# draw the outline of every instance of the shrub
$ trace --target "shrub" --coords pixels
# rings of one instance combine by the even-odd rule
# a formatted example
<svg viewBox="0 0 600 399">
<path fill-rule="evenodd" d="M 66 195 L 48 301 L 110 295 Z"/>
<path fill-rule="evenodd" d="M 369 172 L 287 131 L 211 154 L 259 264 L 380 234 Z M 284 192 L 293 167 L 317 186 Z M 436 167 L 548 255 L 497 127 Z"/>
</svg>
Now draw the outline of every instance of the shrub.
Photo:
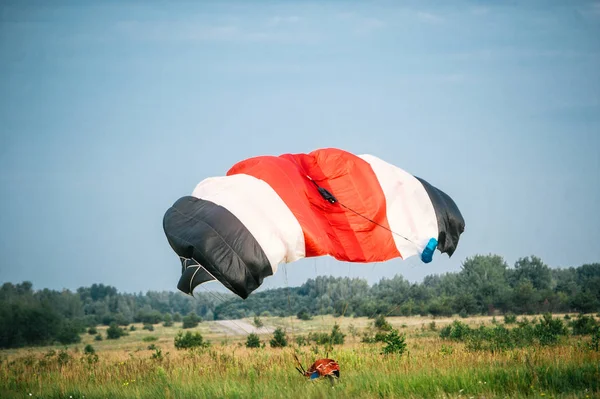
<svg viewBox="0 0 600 399">
<path fill-rule="evenodd" d="M 458 320 L 454 320 L 452 324 L 446 326 L 440 330 L 440 337 L 444 339 L 449 339 L 453 340 L 460 341 L 464 340 L 471 332 L 471 328 L 465 323 Z"/>
<path fill-rule="evenodd" d="M 600 326 L 596 326 L 596 327 L 592 335 L 592 338 L 590 343 L 589 344 L 589 348 L 597 352 L 600 350 Z"/>
<path fill-rule="evenodd" d="M 516 315 L 510 312 L 504 315 L 504 323 L 507 324 L 515 324 L 517 320 Z"/>
<path fill-rule="evenodd" d="M 301 320 L 311 320 L 312 318 L 312 317 L 305 308 L 297 313 L 297 318 Z"/>
<path fill-rule="evenodd" d="M 286 338 L 285 333 L 281 328 L 277 328 L 274 332 L 273 338 L 270 341 L 270 346 L 273 347 L 285 347 L 288 345 L 287 336 Z"/>
<path fill-rule="evenodd" d="M 107 334 L 107 339 L 118 339 L 123 336 L 127 335 L 127 331 L 122 328 L 118 326 L 116 322 L 111 322 L 110 326 L 109 327 L 106 332 Z"/>
<path fill-rule="evenodd" d="M 246 347 L 251 348 L 259 348 L 260 346 L 260 340 L 258 335 L 254 333 L 251 333 L 247 336 Z"/>
<path fill-rule="evenodd" d="M 192 312 L 191 311 L 188 315 L 183 318 L 183 328 L 185 329 L 197 327 L 201 319 L 196 313 Z"/>
<path fill-rule="evenodd" d="M 330 342 L 330 335 L 324 332 L 310 332 L 308 335 L 308 340 L 315 342 L 318 345 L 324 345 Z"/>
<path fill-rule="evenodd" d="M 534 329 L 536 337 L 541 345 L 551 345 L 557 343 L 560 336 L 568 335 L 568 331 L 562 320 L 557 318 L 552 318 L 551 314 L 546 313 L 540 321 L 535 327 Z"/>
<path fill-rule="evenodd" d="M 173 326 L 173 322 L 172 317 L 170 313 L 165 313 L 163 316 L 163 321 L 164 319 L 163 326 L 165 327 L 169 327 Z"/>
<path fill-rule="evenodd" d="M 342 333 L 340 328 L 338 324 L 337 323 L 333 326 L 331 334 L 330 339 L 331 344 L 336 345 L 340 345 L 344 343 L 345 339 L 345 334 Z"/>
<path fill-rule="evenodd" d="M 402 355 L 406 350 L 407 345 L 405 341 L 405 334 L 400 335 L 397 329 L 393 329 L 386 334 L 383 340 L 385 344 L 382 350 L 382 354 L 397 354 Z"/>
<path fill-rule="evenodd" d="M 597 326 L 597 322 L 594 318 L 590 316 L 586 316 L 580 313 L 577 318 L 570 321 L 569 325 L 571 326 L 573 331 L 573 335 L 584 335 L 593 334 Z"/>
<path fill-rule="evenodd" d="M 57 341 L 65 345 L 73 343 L 77 343 L 81 341 L 81 338 L 79 334 L 80 330 L 76 323 L 70 320 L 64 320 L 60 328 L 56 337 Z"/>
<path fill-rule="evenodd" d="M 379 329 L 385 331 L 391 331 L 392 327 L 383 315 L 379 314 L 376 318 L 374 322 L 374 326 Z"/>
<path fill-rule="evenodd" d="M 188 330 L 185 334 L 180 330 L 174 339 L 174 345 L 176 349 L 185 349 L 198 347 L 203 348 L 209 347 L 210 345 L 209 341 L 204 341 L 203 336 L 198 332 L 192 333 Z"/>
</svg>

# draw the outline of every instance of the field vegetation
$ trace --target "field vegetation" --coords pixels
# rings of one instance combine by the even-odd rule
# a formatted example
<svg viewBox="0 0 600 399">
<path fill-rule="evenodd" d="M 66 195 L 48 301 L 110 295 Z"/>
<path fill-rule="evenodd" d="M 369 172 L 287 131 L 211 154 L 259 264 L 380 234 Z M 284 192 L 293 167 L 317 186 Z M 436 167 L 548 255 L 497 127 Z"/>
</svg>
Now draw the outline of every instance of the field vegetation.
<svg viewBox="0 0 600 399">
<path fill-rule="evenodd" d="M 365 280 L 319 276 L 299 286 L 254 292 L 246 301 L 229 294 L 198 291 L 193 298 L 178 292 L 119 293 L 114 287 L 98 284 L 72 291 L 34 290 L 31 282 L 5 283 L 0 287 L 0 398 L 295 398 L 300 397 L 323 398 L 492 398 L 536 397 L 579 398 L 600 397 L 600 262 L 567 268 L 551 268 L 534 256 L 521 258 L 511 268 L 498 254 L 467 257 L 459 272 L 428 276 L 420 283 L 410 283 L 400 275 L 369 286 Z M 327 379 L 309 380 L 297 372 L 295 354 L 307 369 L 317 358 L 332 357 L 341 365 L 341 378 L 333 382 Z"/>
<path fill-rule="evenodd" d="M 320 398 L 443 397 L 447 398 L 534 397 L 575 398 L 600 397 L 599 320 L 595 315 L 542 315 L 507 317 L 484 316 L 468 318 L 452 317 L 336 317 L 325 315 L 305 320 L 296 317 L 265 317 L 234 320 L 241 327 L 260 324 L 265 328 L 249 334 L 226 331 L 217 321 L 201 322 L 196 327 L 183 329 L 183 322 L 175 322 L 169 326 L 158 324 L 151 330 L 140 323 L 133 324 L 116 338 L 108 339 L 110 326 L 100 326 L 90 333 L 83 334 L 78 344 L 11 349 L 2 351 L 0 369 L 0 397 L 71 398 L 176 398 L 184 397 L 229 398 L 280 398 L 303 397 Z M 334 383 L 327 379 L 309 381 L 295 370 L 295 353 L 306 368 L 317 358 L 329 356 L 341 363 L 341 378 Z"/>
</svg>

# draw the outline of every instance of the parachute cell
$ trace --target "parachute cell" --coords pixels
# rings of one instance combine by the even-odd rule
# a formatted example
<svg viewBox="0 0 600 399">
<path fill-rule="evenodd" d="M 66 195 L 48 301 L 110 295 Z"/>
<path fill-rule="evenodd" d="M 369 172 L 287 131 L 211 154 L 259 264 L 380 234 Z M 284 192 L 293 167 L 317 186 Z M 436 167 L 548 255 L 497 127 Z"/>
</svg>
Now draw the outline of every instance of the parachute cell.
<svg viewBox="0 0 600 399">
<path fill-rule="evenodd" d="M 285 154 L 278 156 L 258 156 L 236 163 L 224 176 L 210 177 L 200 182 L 190 195 L 182 197 L 167 210 L 163 219 L 163 226 L 168 242 L 181 259 L 183 272 L 177 288 L 190 295 L 196 286 L 207 281 L 216 280 L 244 299 L 262 284 L 264 278 L 274 274 L 281 263 L 289 263 L 304 258 L 328 255 L 340 261 L 368 263 L 419 255 L 424 262 L 431 261 L 434 248 L 452 257 L 465 226 L 464 220 L 457 206 L 449 196 L 426 181 L 372 155 L 356 155 L 336 148 L 324 148 L 305 154 Z"/>
</svg>

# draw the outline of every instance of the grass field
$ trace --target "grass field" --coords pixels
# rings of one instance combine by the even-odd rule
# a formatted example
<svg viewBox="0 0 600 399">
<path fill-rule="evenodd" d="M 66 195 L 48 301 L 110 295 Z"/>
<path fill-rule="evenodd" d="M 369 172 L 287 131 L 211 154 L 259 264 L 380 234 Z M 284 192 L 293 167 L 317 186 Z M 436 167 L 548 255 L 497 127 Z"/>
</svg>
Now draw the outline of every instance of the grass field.
<svg viewBox="0 0 600 399">
<path fill-rule="evenodd" d="M 127 335 L 116 340 L 95 341 L 93 335 L 83 334 L 81 343 L 66 347 L 50 347 L 0 351 L 0 398 L 7 398 L 255 398 L 417 398 L 504 398 L 527 397 L 562 398 L 600 398 L 600 353 L 588 347 L 590 336 L 568 336 L 553 346 L 533 346 L 496 352 L 471 350 L 462 342 L 444 340 L 439 337 L 439 329 L 452 322 L 453 318 L 388 317 L 390 324 L 406 335 L 407 350 L 404 354 L 382 355 L 382 343 L 369 344 L 361 342 L 361 334 L 374 321 L 366 318 L 334 318 L 330 316 L 319 317 L 304 322 L 295 318 L 263 318 L 264 326 L 286 328 L 290 346 L 282 348 L 269 347 L 270 332 L 260 336 L 266 347 L 251 349 L 245 347 L 246 334 L 237 335 L 214 322 L 204 322 L 190 331 L 199 332 L 212 344 L 205 349 L 179 350 L 174 347 L 174 339 L 181 326 L 178 322 L 173 327 L 154 326 L 154 331 L 143 330 L 141 324 Z M 327 380 L 308 381 L 295 370 L 294 352 L 307 368 L 316 358 L 328 356 L 337 360 L 341 368 L 341 378 L 333 385 Z M 326 347 L 313 344 L 298 347 L 293 337 L 311 332 L 329 332 L 337 322 L 346 336 L 344 345 L 337 345 L 327 354 Z M 491 317 L 461 319 L 475 328 L 482 324 L 491 325 Z M 92 344 L 96 354 L 84 353 L 86 344 Z M 106 326 L 97 329 L 105 337 Z M 243 320 L 251 325 L 253 320 Z"/>
</svg>

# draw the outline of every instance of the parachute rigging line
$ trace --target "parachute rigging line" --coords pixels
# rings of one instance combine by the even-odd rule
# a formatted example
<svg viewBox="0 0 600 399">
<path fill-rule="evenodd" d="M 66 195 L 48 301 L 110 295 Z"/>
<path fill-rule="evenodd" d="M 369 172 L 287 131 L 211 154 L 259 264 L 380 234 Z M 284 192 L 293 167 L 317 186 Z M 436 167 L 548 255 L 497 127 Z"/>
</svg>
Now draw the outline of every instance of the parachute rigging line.
<svg viewBox="0 0 600 399">
<path fill-rule="evenodd" d="M 371 222 L 400 237 L 410 242 L 416 246 L 418 246 L 417 244 L 408 238 L 400 234 L 395 232 L 387 227 L 382 225 L 381 224 L 362 214 L 347 206 L 341 202 L 330 192 L 325 188 L 318 185 L 310 176 L 306 175 L 307 179 L 309 179 L 315 186 L 319 192 L 322 197 L 327 201 L 333 204 L 336 203 L 348 210 L 365 219 L 370 222 Z"/>
<path fill-rule="evenodd" d="M 195 267 L 196 269 L 190 280 L 190 292 L 193 297 L 193 288 L 192 283 L 195 276 L 201 268 L 207 273 L 215 280 L 217 279 L 205 268 L 200 265 L 187 266 L 189 267 Z M 222 304 L 226 302 L 229 299 L 223 298 L 219 293 L 208 290 L 202 283 L 200 287 L 207 291 L 205 292 Z M 236 326 L 247 334 L 251 334 L 246 329 L 237 323 L 232 319 L 224 319 L 224 321 L 230 321 Z M 190 258 L 186 258 L 181 256 L 179 256 L 180 259 L 187 260 L 191 260 Z"/>
</svg>

